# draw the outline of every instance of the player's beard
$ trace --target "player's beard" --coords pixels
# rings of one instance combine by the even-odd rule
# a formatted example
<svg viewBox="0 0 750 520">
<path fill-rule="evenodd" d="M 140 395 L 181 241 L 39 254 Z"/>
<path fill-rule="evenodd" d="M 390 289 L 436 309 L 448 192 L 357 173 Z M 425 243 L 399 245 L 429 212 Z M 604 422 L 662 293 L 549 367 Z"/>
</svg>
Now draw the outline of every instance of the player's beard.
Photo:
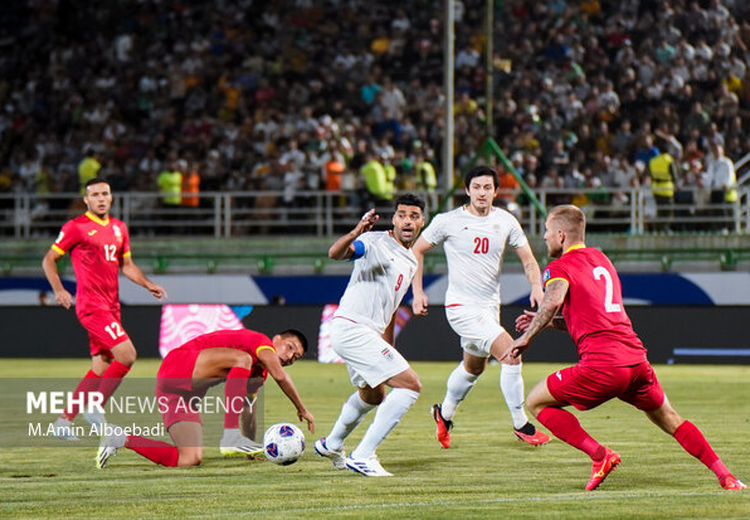
<svg viewBox="0 0 750 520">
<path fill-rule="evenodd" d="M 394 229 L 394 234 L 397 239 L 404 247 L 409 248 L 412 246 L 418 233 L 417 229 L 412 230 L 412 234 L 410 238 L 405 238 L 403 234 L 403 229 Z"/>
<path fill-rule="evenodd" d="M 560 258 L 562 255 L 562 244 L 553 246 L 549 244 L 547 245 L 548 249 L 548 256 L 551 258 Z"/>
</svg>

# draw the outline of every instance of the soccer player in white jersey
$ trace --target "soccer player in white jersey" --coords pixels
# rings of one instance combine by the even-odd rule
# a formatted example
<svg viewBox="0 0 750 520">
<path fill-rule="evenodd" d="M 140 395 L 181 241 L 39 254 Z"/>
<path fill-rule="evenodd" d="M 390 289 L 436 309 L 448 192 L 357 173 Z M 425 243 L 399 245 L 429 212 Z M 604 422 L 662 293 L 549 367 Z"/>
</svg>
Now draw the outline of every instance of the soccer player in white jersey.
<svg viewBox="0 0 750 520">
<path fill-rule="evenodd" d="M 407 194 L 396 198 L 392 231 L 372 232 L 372 227 L 380 218 L 373 210 L 368 211 L 353 230 L 335 241 L 329 251 L 329 257 L 339 260 L 354 260 L 354 268 L 344 294 L 332 320 L 331 333 L 332 348 L 345 361 L 352 383 L 358 388 L 343 405 L 341 412 L 329 435 L 314 442 L 315 453 L 330 459 L 336 469 L 348 468 L 363 475 L 373 477 L 392 476 L 381 465 L 375 453 L 377 447 L 397 424 L 417 399 L 421 390 L 421 383 L 416 373 L 404 358 L 394 347 L 394 327 L 397 310 L 417 270 L 418 264 L 411 248 L 424 224 L 424 201 L 413 195 Z M 375 406 L 378 411 L 361 441 L 347 458 L 343 446 L 346 438 Z M 393 388 L 386 396 L 386 385 Z"/>
<path fill-rule="evenodd" d="M 536 307 L 543 299 L 539 267 L 520 224 L 509 212 L 493 206 L 498 184 L 498 174 L 489 166 L 476 166 L 465 175 L 465 190 L 470 199 L 468 204 L 434 217 L 413 248 L 419 267 L 413 282 L 413 312 L 418 315 L 426 315 L 428 302 L 422 283 L 424 254 L 435 245 L 443 244 L 448 264 L 448 287 L 445 297 L 445 311 L 450 325 L 460 337 L 464 353 L 462 362 L 453 370 L 447 381 L 447 390 L 443 402 L 432 407 L 432 414 L 436 424 L 436 437 L 443 448 L 450 448 L 450 432 L 457 407 L 466 397 L 485 369 L 489 356 L 499 359 L 514 339 L 500 326 L 500 277 L 504 250 L 507 244 L 513 248 L 520 259 L 531 288 L 531 306 Z M 513 431 L 519 439 L 532 445 L 542 445 L 551 439 L 529 422 L 524 410 L 524 386 L 520 358 L 501 362 L 500 387 L 512 417 Z"/>
</svg>

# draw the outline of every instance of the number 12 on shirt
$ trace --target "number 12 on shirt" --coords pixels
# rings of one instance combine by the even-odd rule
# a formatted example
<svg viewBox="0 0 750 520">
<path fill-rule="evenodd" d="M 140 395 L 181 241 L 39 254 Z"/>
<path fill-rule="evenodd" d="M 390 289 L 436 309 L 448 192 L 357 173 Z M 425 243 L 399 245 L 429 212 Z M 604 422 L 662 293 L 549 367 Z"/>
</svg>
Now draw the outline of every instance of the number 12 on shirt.
<svg viewBox="0 0 750 520">
<path fill-rule="evenodd" d="M 117 246 L 113 244 L 104 244 L 105 260 L 108 261 L 117 262 L 117 258 L 116 254 Z"/>
</svg>

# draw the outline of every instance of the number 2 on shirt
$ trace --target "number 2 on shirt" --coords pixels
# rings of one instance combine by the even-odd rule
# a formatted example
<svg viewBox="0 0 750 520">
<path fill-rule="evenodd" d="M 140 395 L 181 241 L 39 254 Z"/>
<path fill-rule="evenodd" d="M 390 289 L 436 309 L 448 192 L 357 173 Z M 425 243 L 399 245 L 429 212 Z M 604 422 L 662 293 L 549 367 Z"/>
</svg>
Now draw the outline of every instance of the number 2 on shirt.
<svg viewBox="0 0 750 520">
<path fill-rule="evenodd" d="M 476 254 L 487 254 L 489 250 L 489 239 L 486 237 L 475 237 L 474 240 L 475 247 L 473 252 Z"/>
<path fill-rule="evenodd" d="M 609 272 L 603 266 L 598 266 L 593 269 L 593 278 L 597 281 L 604 277 L 605 282 L 605 297 L 604 306 L 606 312 L 611 313 L 621 312 L 621 305 L 613 302 L 614 293 L 613 286 L 613 281 Z"/>
</svg>

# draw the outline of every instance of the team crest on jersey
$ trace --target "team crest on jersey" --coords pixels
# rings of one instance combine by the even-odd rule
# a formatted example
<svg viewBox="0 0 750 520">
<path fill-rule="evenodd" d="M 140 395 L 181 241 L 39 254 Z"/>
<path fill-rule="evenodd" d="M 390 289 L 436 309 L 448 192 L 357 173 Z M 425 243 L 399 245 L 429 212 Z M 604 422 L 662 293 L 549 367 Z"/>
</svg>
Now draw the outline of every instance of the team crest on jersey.
<svg viewBox="0 0 750 520">
<path fill-rule="evenodd" d="M 550 279 L 550 272 L 549 268 L 546 268 L 543 273 L 542 278 L 542 284 L 543 284 Z"/>
<path fill-rule="evenodd" d="M 385 359 L 392 361 L 394 358 L 393 354 L 390 348 L 388 347 L 387 347 L 383 349 L 382 348 L 381 353 Z"/>
<path fill-rule="evenodd" d="M 117 239 L 122 239 L 122 234 L 118 226 L 114 225 L 116 226 L 113 226 L 113 230 L 114 234 Z"/>
</svg>

